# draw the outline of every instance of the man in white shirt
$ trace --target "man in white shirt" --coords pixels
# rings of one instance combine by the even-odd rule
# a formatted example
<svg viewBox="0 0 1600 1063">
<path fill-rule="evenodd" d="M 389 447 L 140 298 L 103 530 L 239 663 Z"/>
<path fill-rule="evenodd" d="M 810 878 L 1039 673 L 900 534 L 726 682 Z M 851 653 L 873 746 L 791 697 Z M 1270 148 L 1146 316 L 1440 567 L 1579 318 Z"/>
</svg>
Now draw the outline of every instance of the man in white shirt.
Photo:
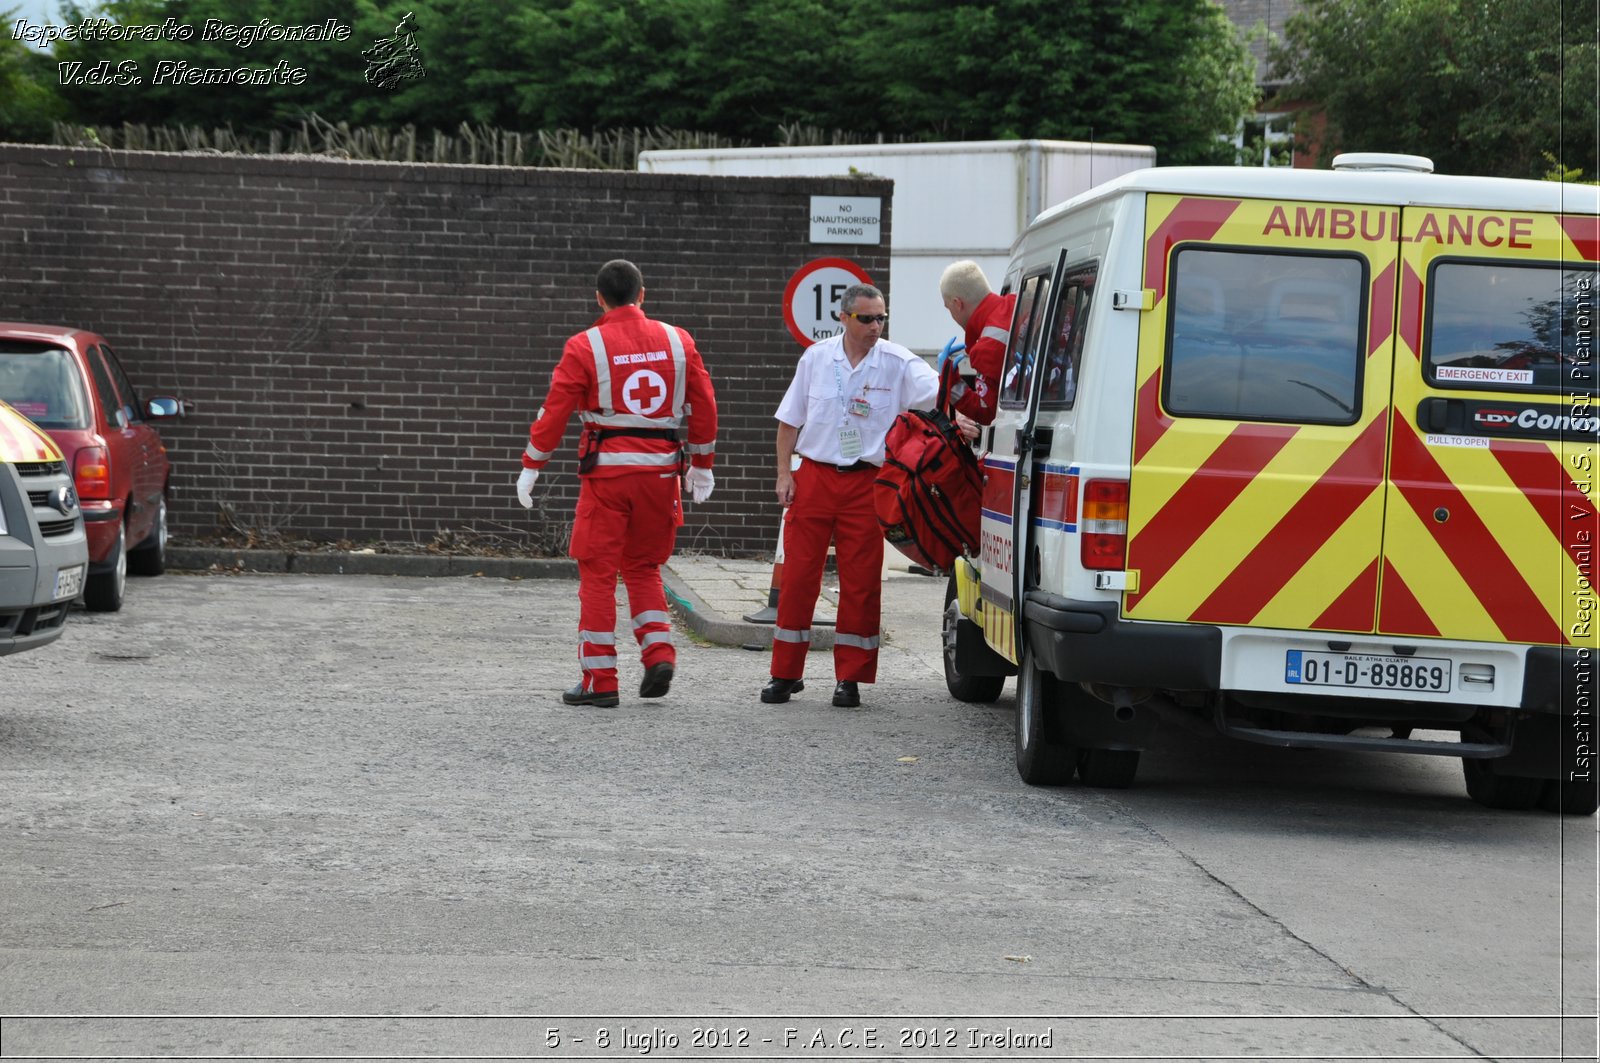
<svg viewBox="0 0 1600 1063">
<path fill-rule="evenodd" d="M 778 409 L 776 495 L 786 509 L 783 526 L 785 569 L 775 628 L 770 680 L 761 693 L 763 703 L 782 703 L 801 690 L 811 624 L 830 541 L 834 544 L 840 591 L 834 643 L 835 707 L 859 706 L 859 682 L 875 682 L 880 632 L 881 583 L 884 542 L 873 502 L 875 472 L 885 459 L 885 437 L 896 416 L 907 409 L 931 409 L 938 392 L 938 376 L 925 361 L 908 349 L 881 338 L 888 319 L 882 292 L 869 284 L 848 287 L 841 300 L 842 333 L 812 345 L 802 354 L 794 378 Z M 796 453 L 801 459 L 798 470 L 791 471 Z"/>
</svg>

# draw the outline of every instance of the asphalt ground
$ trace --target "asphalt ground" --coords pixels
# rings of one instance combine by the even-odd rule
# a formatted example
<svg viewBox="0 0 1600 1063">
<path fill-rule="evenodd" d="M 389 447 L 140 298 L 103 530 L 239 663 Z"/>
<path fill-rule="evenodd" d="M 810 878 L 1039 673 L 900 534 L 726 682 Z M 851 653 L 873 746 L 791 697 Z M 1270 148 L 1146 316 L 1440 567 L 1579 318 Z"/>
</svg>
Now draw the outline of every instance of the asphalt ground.
<svg viewBox="0 0 1600 1063">
<path fill-rule="evenodd" d="M 575 680 L 576 581 L 565 577 L 252 574 L 237 567 L 133 581 L 122 613 L 75 614 L 57 645 L 6 660 L 0 730 L 0 1031 L 6 1057 L 599 1057 L 603 1030 L 617 1058 L 1344 1058 L 1593 1058 L 1594 823 L 1475 809 L 1450 764 L 1279 751 L 1210 739 L 1171 741 L 1152 751 L 1134 791 L 1025 787 L 1012 768 L 1013 703 L 961 705 L 944 692 L 937 635 L 941 580 L 886 578 L 882 672 L 857 711 L 831 708 L 826 653 L 811 654 L 807 690 L 783 707 L 759 703 L 768 654 L 713 642 L 680 627 L 680 672 L 667 699 L 637 699 L 638 662 L 623 655 L 623 704 L 609 710 L 567 708 L 558 695 Z M 755 1044 L 695 1048 L 691 1038 L 708 1028 L 746 1031 Z M 980 1036 L 1050 1037 L 1050 1047 L 969 1047 Z M 681 1044 L 642 1044 L 659 1027 Z"/>
</svg>

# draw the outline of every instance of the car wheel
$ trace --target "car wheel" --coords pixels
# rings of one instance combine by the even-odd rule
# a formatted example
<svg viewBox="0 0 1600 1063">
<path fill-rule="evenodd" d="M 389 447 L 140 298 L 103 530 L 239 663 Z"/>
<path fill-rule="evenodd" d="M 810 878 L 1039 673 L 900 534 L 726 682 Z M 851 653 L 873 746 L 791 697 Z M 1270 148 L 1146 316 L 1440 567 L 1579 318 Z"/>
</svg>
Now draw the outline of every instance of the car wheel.
<svg viewBox="0 0 1600 1063">
<path fill-rule="evenodd" d="M 109 571 L 91 575 L 87 579 L 84 592 L 84 603 L 87 610 L 99 612 L 116 612 L 122 608 L 125 590 L 128 567 L 126 528 L 125 523 L 119 527 L 119 533 L 114 549 L 115 566 Z"/>
<path fill-rule="evenodd" d="M 1539 806 L 1547 811 L 1574 816 L 1593 816 L 1600 805 L 1600 778 L 1591 777 L 1587 780 L 1564 781 L 1557 779 L 1544 780 L 1539 800 Z"/>
<path fill-rule="evenodd" d="M 1462 767 L 1468 795 L 1476 803 L 1488 808 L 1511 810 L 1531 810 L 1539 801 L 1546 780 L 1498 774 L 1494 759 L 1476 758 L 1462 758 Z"/>
<path fill-rule="evenodd" d="M 944 672 L 948 691 L 958 700 L 971 703 L 992 703 L 1000 697 L 1005 683 L 1005 676 L 969 676 L 960 674 L 956 666 L 957 625 L 962 618 L 957 598 L 956 577 L 952 573 L 947 584 L 942 624 L 942 633 Z"/>
<path fill-rule="evenodd" d="M 1063 785 L 1071 781 L 1077 765 L 1077 749 L 1059 740 L 1060 684 L 1056 677 L 1036 667 L 1030 650 L 1023 648 L 1017 685 L 1016 760 L 1019 775 L 1027 784 L 1047 786 Z"/>
<path fill-rule="evenodd" d="M 145 576 L 159 576 L 165 571 L 165 552 L 168 536 L 167 507 L 164 496 L 159 502 L 155 524 L 150 535 L 128 553 L 128 570 L 131 574 Z"/>
<path fill-rule="evenodd" d="M 1140 757 L 1140 750 L 1106 749 L 1086 749 L 1081 752 L 1078 763 L 1078 770 L 1081 781 L 1087 786 L 1103 788 L 1127 788 L 1132 784 L 1136 775 Z"/>
</svg>

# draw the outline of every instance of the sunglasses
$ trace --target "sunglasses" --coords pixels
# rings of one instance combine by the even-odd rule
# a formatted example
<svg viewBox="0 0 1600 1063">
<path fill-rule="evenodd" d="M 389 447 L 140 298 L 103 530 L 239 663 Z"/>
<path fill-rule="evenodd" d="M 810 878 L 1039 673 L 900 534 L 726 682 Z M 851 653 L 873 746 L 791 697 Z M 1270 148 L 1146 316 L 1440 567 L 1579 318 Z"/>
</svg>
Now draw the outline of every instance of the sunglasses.
<svg viewBox="0 0 1600 1063">
<path fill-rule="evenodd" d="M 870 315 L 853 312 L 844 312 L 842 316 L 854 318 L 863 324 L 870 325 L 874 323 L 882 324 L 886 324 L 889 319 L 889 314 Z"/>
</svg>

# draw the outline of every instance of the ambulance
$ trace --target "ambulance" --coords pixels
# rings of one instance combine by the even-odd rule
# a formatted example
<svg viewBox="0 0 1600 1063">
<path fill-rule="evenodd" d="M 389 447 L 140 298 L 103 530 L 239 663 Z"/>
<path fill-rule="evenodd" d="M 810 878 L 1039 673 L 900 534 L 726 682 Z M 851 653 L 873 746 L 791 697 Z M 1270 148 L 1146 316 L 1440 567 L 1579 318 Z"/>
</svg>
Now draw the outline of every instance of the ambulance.
<svg viewBox="0 0 1600 1063">
<path fill-rule="evenodd" d="M 1600 291 L 1600 188 L 1569 184 L 1441 175 L 1418 156 L 1364 154 L 1339 156 L 1330 170 L 1158 168 L 1132 172 L 1043 212 L 1015 243 L 1001 290 L 1017 294 L 996 419 L 978 439 L 985 476 L 979 556 L 957 559 L 946 594 L 943 634 L 947 686 L 960 700 L 993 702 L 1015 674 L 1017 770 L 1030 785 L 1129 786 L 1158 723 L 1187 722 L 1264 745 L 1460 757 L 1468 796 L 1486 807 L 1595 813 L 1596 515 L 1596 298 Z"/>
<path fill-rule="evenodd" d="M 88 545 L 74 484 L 62 455 L 50 437 L 6 403 L 0 401 L 0 656 L 40 648 L 56 640 L 63 632 L 72 602 L 81 595 L 88 564 Z"/>
</svg>

